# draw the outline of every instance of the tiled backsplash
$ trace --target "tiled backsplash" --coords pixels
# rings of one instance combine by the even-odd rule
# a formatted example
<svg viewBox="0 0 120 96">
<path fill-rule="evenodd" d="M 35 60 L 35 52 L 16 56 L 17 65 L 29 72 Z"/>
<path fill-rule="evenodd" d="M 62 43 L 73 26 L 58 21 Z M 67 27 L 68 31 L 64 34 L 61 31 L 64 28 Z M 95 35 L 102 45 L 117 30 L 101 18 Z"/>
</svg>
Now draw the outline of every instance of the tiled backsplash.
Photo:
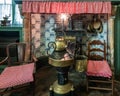
<svg viewBox="0 0 120 96">
<path fill-rule="evenodd" d="M 34 45 L 35 50 L 34 51 L 37 56 L 37 57 L 45 55 L 47 55 L 48 47 L 48 43 L 53 41 L 54 42 L 56 37 L 56 33 L 54 29 L 56 27 L 56 23 L 58 23 L 57 16 L 58 15 L 52 14 L 31 14 L 31 22 L 32 20 L 31 24 L 32 28 L 31 26 L 32 37 L 32 41 Z M 102 21 L 103 29 L 101 33 L 99 33 L 87 32 L 87 27 L 88 24 L 91 20 L 93 16 L 93 14 L 81 14 L 80 16 L 79 14 L 79 19 L 82 23 L 84 25 L 82 25 L 84 30 L 86 30 L 86 31 L 78 33 L 80 34 L 80 38 L 82 39 L 82 43 L 84 43 L 83 48 L 82 46 L 83 50 L 83 54 L 87 55 L 87 44 L 89 40 L 98 39 L 107 41 L 106 42 L 107 45 L 108 43 L 108 33 L 110 33 L 108 28 L 108 21 L 107 14 L 102 14 L 98 16 L 100 17 Z M 52 52 L 52 48 L 51 50 L 48 52 Z M 109 48 L 109 45 L 106 47 Z M 68 32 L 67 34 L 69 34 Z"/>
</svg>

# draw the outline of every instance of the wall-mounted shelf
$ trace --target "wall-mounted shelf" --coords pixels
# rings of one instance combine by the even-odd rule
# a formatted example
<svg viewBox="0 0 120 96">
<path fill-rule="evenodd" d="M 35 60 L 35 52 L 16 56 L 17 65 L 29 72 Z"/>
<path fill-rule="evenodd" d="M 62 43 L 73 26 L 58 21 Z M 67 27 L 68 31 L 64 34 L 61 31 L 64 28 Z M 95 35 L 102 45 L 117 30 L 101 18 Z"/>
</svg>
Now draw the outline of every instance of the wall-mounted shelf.
<svg viewBox="0 0 120 96">
<path fill-rule="evenodd" d="M 72 36 L 81 36 L 81 34 L 83 34 L 87 31 L 84 29 L 80 29 L 82 30 L 64 30 L 65 34 L 69 36 L 69 35 Z M 55 32 L 59 33 L 58 34 L 62 33 L 62 30 L 59 30 Z"/>
</svg>

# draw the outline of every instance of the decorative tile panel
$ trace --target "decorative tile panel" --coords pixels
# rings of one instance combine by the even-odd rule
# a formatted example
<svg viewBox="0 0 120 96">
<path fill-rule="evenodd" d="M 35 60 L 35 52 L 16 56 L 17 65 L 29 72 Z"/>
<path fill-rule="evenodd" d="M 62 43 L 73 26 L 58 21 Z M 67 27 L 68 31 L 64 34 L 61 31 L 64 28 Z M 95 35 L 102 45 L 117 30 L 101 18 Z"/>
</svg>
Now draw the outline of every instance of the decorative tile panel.
<svg viewBox="0 0 120 96">
<path fill-rule="evenodd" d="M 45 42 L 46 52 L 47 50 L 48 54 L 51 54 L 52 53 L 54 49 L 52 48 L 49 49 L 48 46 L 49 42 L 55 42 L 56 34 L 54 29 L 55 27 L 55 19 L 54 15 L 49 15 L 51 16 L 47 16 L 45 24 Z"/>
<path fill-rule="evenodd" d="M 41 27 L 40 29 L 41 21 L 41 15 L 39 14 L 31 14 L 31 35 L 32 45 L 32 49 L 33 53 L 37 56 L 35 57 L 40 57 L 41 53 L 40 50 L 40 46 L 41 42 L 40 44 L 41 38 L 41 29 L 40 31 Z"/>
<path fill-rule="evenodd" d="M 51 52 L 52 54 L 53 49 L 51 49 L 49 50 L 48 45 L 49 42 L 54 42 L 56 37 L 56 33 L 54 29 L 55 28 L 55 24 L 58 23 L 56 19 L 57 18 L 56 16 L 58 15 L 48 14 L 31 14 L 31 29 L 32 39 L 33 49 L 35 50 L 33 50 L 37 57 L 43 56 L 44 55 L 48 55 L 47 53 L 48 49 L 50 54 Z M 109 35 L 107 34 L 111 34 L 111 32 L 108 28 L 108 19 L 109 19 L 107 14 L 100 14 L 99 17 L 101 18 L 103 27 L 103 31 L 100 33 L 92 33 L 92 32 L 90 33 L 86 31 L 81 33 L 80 31 L 79 35 L 80 33 L 80 38 L 82 39 L 82 43 L 84 43 L 83 48 L 82 46 L 83 50 L 83 54 L 87 55 L 87 45 L 88 41 L 96 39 L 103 40 L 105 40 L 107 45 L 107 57 L 110 62 L 110 59 L 109 54 L 111 49 L 110 48 L 110 43 L 111 41 L 108 42 L 109 37 L 108 37 Z M 92 18 L 93 14 L 81 14 L 80 17 L 79 16 L 81 22 L 83 22 L 83 27 L 85 30 L 88 24 Z M 67 34 L 69 34 L 68 32 Z M 111 38 L 110 40 L 112 40 Z"/>
</svg>

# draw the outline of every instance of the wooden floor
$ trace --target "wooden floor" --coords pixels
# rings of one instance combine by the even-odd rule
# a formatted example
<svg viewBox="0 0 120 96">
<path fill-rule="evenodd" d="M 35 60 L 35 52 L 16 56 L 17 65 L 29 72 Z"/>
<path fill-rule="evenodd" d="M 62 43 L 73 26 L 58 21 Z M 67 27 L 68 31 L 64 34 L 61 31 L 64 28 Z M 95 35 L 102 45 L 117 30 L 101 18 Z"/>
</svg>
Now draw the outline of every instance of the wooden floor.
<svg viewBox="0 0 120 96">
<path fill-rule="evenodd" d="M 52 85 L 57 79 L 57 72 L 54 67 L 50 66 L 45 66 L 47 67 L 44 67 L 40 69 L 39 69 L 38 73 L 36 77 L 39 78 L 36 81 L 36 93 L 35 91 L 36 95 L 34 96 L 49 96 L 49 89 L 50 85 Z M 72 81 L 75 88 L 75 96 L 111 96 L 111 92 L 107 92 L 101 91 L 103 92 L 99 91 L 91 90 L 88 92 L 86 92 L 86 80 L 85 73 L 80 73 L 74 70 L 70 70 L 69 75 L 69 79 Z M 116 84 L 115 88 L 115 92 L 114 96 L 120 96 L 120 85 L 118 84 Z"/>
<path fill-rule="evenodd" d="M 36 78 L 36 85 L 35 92 L 35 96 L 49 96 L 49 88 L 51 84 L 52 86 L 53 82 L 55 82 L 57 79 L 57 73 L 54 67 L 50 66 L 46 66 L 41 68 L 37 71 Z M 69 75 L 69 79 L 72 81 L 75 88 L 75 95 L 73 96 L 111 96 L 111 92 L 102 92 L 104 91 L 100 92 L 102 91 L 89 90 L 91 91 L 87 93 L 86 90 L 86 80 L 85 73 L 81 73 L 77 72 L 74 70 L 70 70 Z M 32 91 L 29 90 L 25 90 L 22 92 L 26 94 L 22 95 L 24 94 L 20 95 L 20 93 L 12 94 L 9 96 L 31 96 L 30 92 Z M 115 95 L 113 96 L 120 96 L 120 85 L 118 84 L 116 84 L 115 87 Z"/>
</svg>

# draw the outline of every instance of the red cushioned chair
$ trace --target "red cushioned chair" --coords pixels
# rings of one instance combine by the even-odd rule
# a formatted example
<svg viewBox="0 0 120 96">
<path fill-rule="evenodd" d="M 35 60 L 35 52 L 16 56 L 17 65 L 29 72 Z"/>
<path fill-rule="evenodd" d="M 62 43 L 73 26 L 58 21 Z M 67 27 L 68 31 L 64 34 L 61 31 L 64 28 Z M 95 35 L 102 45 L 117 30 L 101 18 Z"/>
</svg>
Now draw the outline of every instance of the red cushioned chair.
<svg viewBox="0 0 120 96">
<path fill-rule="evenodd" d="M 6 49 L 6 53 L 7 55 L 5 59 L 0 62 L 0 65 L 7 63 L 8 65 L 3 71 L 0 76 L 0 89 L 3 91 L 0 91 L 0 95 L 3 95 L 9 92 L 11 93 L 15 91 L 22 91 L 19 89 L 29 88 L 28 86 L 28 85 L 32 86 L 30 88 L 33 88 L 34 91 L 34 81 L 35 67 L 35 63 L 36 59 L 35 58 L 28 61 L 25 61 L 26 44 L 27 43 L 11 43 L 7 45 Z M 33 95 L 34 96 L 34 92 L 33 93 L 32 91 Z"/>
<path fill-rule="evenodd" d="M 110 91 L 112 92 L 112 96 L 113 96 L 114 90 L 114 75 L 111 68 L 106 59 L 106 46 L 105 41 L 103 42 L 99 40 L 94 40 L 88 43 L 88 56 L 87 71 L 87 92 L 89 89 L 102 90 Z"/>
</svg>

